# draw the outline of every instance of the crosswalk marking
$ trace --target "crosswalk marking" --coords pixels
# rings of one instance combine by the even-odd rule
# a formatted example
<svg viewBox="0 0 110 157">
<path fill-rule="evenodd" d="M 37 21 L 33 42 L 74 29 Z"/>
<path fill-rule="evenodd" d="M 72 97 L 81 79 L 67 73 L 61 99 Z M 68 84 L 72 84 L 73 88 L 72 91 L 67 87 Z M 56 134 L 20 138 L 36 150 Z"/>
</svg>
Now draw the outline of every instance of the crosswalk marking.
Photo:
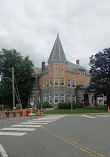
<svg viewBox="0 0 110 157">
<path fill-rule="evenodd" d="M 37 128 L 42 127 L 42 126 L 51 122 L 53 122 L 57 120 L 58 119 L 65 117 L 67 115 L 54 115 L 56 116 L 51 116 L 41 117 L 37 119 L 27 120 L 29 121 L 19 123 L 19 124 L 12 125 L 8 128 L 4 128 L 0 129 L 0 135 L 4 135 L 15 136 L 22 136 L 26 134 L 28 133 L 18 132 L 16 131 L 25 131 L 25 132 L 29 131 L 33 131 Z M 8 131 L 9 132 L 4 132 L 4 131 Z M 15 131 L 17 132 L 12 132 Z"/>
<path fill-rule="evenodd" d="M 34 127 L 34 128 L 38 127 L 42 127 L 44 125 L 11 125 L 14 127 Z"/>
<path fill-rule="evenodd" d="M 30 128 L 4 128 L 0 129 L 1 130 L 10 130 L 11 132 L 11 130 L 24 131 L 34 131 L 36 129 Z"/>
<path fill-rule="evenodd" d="M 22 122 L 19 124 L 30 124 L 39 125 L 43 125 L 44 123 L 44 125 L 49 123 L 41 122 Z"/>
<path fill-rule="evenodd" d="M 81 115 L 81 116 L 89 118 L 97 118 L 95 117 L 94 117 L 86 115 Z"/>
<path fill-rule="evenodd" d="M 0 132 L 0 135 L 4 135 L 17 136 L 23 136 L 24 135 L 28 133 L 24 133 L 14 132 Z"/>
<path fill-rule="evenodd" d="M 5 150 L 1 144 L 0 145 L 0 153 L 2 156 L 3 157 L 8 157 L 8 156 Z"/>
<path fill-rule="evenodd" d="M 54 121 L 48 121 L 46 120 L 42 121 L 44 120 L 33 119 L 33 122 L 44 122 L 49 123 Z M 28 122 L 30 122 L 29 120 Z"/>
</svg>

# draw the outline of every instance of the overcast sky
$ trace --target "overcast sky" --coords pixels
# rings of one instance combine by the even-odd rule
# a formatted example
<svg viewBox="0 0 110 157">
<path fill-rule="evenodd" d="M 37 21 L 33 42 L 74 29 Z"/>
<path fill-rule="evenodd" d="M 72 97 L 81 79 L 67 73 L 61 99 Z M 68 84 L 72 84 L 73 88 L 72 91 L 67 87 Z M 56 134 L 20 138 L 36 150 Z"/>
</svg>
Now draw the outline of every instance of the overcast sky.
<svg viewBox="0 0 110 157">
<path fill-rule="evenodd" d="M 59 33 L 61 41 L 67 60 L 75 63 L 75 60 L 80 59 L 80 64 L 86 68 L 89 68 L 88 64 L 89 62 L 89 58 L 91 55 L 103 50 L 105 48 L 110 47 L 110 0 L 0 0 L 0 51 L 2 48 L 9 49 L 15 49 L 20 52 L 23 57 L 28 55 L 33 62 L 35 66 L 41 67 L 41 62 L 43 61 L 47 62 L 57 35 Z"/>
</svg>

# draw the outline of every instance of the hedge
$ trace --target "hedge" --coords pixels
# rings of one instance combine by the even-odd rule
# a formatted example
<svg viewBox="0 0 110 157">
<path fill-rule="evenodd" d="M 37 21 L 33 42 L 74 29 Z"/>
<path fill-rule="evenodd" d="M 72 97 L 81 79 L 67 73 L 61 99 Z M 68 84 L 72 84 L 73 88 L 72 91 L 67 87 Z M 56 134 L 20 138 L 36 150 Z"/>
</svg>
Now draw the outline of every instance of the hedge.
<svg viewBox="0 0 110 157">
<path fill-rule="evenodd" d="M 58 108 L 61 109 L 71 109 L 71 102 L 61 102 L 58 104 Z M 72 101 L 72 107 L 73 109 L 78 108 L 83 108 L 84 106 L 84 104 L 82 103 L 73 103 Z"/>
<path fill-rule="evenodd" d="M 48 102 L 42 102 L 37 104 L 37 108 L 40 109 L 41 107 L 42 104 L 42 108 L 52 108 L 52 104 L 51 106 Z"/>
</svg>

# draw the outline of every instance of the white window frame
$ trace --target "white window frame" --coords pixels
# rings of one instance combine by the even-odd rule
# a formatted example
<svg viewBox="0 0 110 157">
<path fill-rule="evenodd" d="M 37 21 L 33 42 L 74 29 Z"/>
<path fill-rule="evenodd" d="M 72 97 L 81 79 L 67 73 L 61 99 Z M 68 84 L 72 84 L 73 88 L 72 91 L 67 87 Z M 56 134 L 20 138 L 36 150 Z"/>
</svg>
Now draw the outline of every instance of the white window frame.
<svg viewBox="0 0 110 157">
<path fill-rule="evenodd" d="M 50 64 L 50 72 L 52 70 L 52 66 Z"/>
<path fill-rule="evenodd" d="M 52 104 L 52 95 L 49 95 L 49 104 Z"/>
<path fill-rule="evenodd" d="M 73 80 L 72 85 L 74 89 L 76 86 L 76 80 Z"/>
<path fill-rule="evenodd" d="M 76 103 L 76 96 L 74 94 L 72 97 L 72 102 Z"/>
<path fill-rule="evenodd" d="M 59 94 L 57 93 L 55 94 L 54 95 L 54 100 L 54 104 L 58 104 L 59 102 L 59 98 Z M 58 101 L 57 103 L 55 100 L 56 100 Z M 57 98 L 58 98 L 58 99 L 55 99 Z"/>
<path fill-rule="evenodd" d="M 48 95 L 43 95 L 43 102 L 48 102 Z"/>
<path fill-rule="evenodd" d="M 50 86 L 49 85 L 48 80 L 46 80 L 46 87 Z"/>
<path fill-rule="evenodd" d="M 40 103 L 40 96 L 37 96 L 37 102 Z"/>
<path fill-rule="evenodd" d="M 55 70 L 58 70 L 58 64 L 55 64 L 54 67 Z"/>
<path fill-rule="evenodd" d="M 65 101 L 65 95 L 63 93 L 61 96 L 61 102 L 66 102 Z M 64 101 L 62 101 L 62 100 L 63 100 Z"/>
<path fill-rule="evenodd" d="M 71 94 L 68 94 L 68 102 L 71 102 Z"/>
<path fill-rule="evenodd" d="M 82 79 L 81 81 L 81 85 L 84 85 L 84 83 Z"/>
<path fill-rule="evenodd" d="M 62 71 L 64 71 L 64 65 L 62 65 Z"/>
<path fill-rule="evenodd" d="M 49 86 L 52 86 L 52 77 L 50 77 L 49 84 Z"/>
<path fill-rule="evenodd" d="M 45 80 L 43 80 L 43 88 L 45 88 Z"/>
<path fill-rule="evenodd" d="M 58 86 L 59 85 L 59 78 L 58 77 L 54 77 L 54 86 Z M 56 84 L 56 80 L 58 83 L 58 84 Z"/>
<path fill-rule="evenodd" d="M 63 77 L 61 77 L 61 86 L 64 86 L 65 86 L 65 78 Z M 62 84 L 62 78 L 64 83 L 63 85 Z"/>
<path fill-rule="evenodd" d="M 68 87 L 72 87 L 71 86 L 71 79 L 69 77 L 68 82 Z M 70 86 L 69 85 L 70 83 Z"/>
</svg>

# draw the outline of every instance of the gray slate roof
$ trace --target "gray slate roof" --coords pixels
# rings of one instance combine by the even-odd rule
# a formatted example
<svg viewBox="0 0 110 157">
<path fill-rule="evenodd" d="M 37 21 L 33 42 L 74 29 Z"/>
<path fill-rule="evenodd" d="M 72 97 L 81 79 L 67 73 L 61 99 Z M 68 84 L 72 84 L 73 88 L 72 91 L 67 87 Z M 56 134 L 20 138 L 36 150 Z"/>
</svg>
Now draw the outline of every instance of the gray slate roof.
<svg viewBox="0 0 110 157">
<path fill-rule="evenodd" d="M 52 50 L 50 56 L 48 60 L 48 64 L 52 62 L 60 61 L 61 62 L 67 62 L 64 52 L 64 51 L 62 47 L 62 45 L 58 34 Z"/>
<path fill-rule="evenodd" d="M 41 68 L 35 67 L 33 66 L 32 68 L 36 74 L 40 74 L 42 70 Z"/>
</svg>

